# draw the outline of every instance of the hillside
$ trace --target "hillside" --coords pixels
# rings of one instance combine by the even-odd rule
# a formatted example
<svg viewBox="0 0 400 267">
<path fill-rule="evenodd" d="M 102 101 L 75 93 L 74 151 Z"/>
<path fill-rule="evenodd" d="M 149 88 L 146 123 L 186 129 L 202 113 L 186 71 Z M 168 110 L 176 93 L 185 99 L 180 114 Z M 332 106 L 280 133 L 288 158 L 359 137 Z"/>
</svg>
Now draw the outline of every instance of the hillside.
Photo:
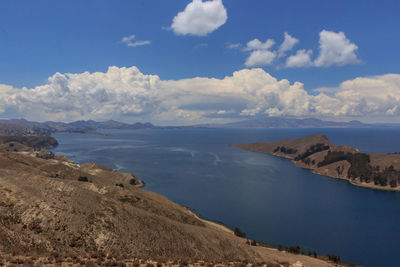
<svg viewBox="0 0 400 267">
<path fill-rule="evenodd" d="M 29 148 L 37 149 L 46 148 L 50 148 L 54 147 L 58 145 L 58 143 L 56 139 L 50 136 L 1 136 L 0 134 L 0 147 L 4 147 L 6 151 L 22 152 L 20 151 L 22 150 L 16 150 L 18 146 L 22 146 L 20 145 L 26 146 L 20 149 L 25 150 Z"/>
<path fill-rule="evenodd" d="M 219 225 L 200 219 L 192 212 L 160 195 L 139 188 L 143 183 L 132 174 L 118 172 L 96 163 L 76 164 L 65 157 L 50 154 L 43 158 L 39 152 L 47 151 L 42 147 L 38 150 L 13 142 L 5 143 L 0 155 L 0 232 L 0 256 L 0 266 L 3 262 L 16 263 L 37 261 L 41 259 L 51 265 L 57 262 L 70 261 L 80 264 L 96 261 L 96 265 L 124 263 L 133 263 L 140 259 L 144 262 L 151 259 L 157 262 L 192 262 L 202 260 L 208 262 L 264 262 L 288 266 L 299 261 L 307 266 L 331 266 L 326 262 L 306 256 L 292 254 L 271 249 L 247 244 L 246 239 L 235 236 L 233 232 Z M 20 148 L 22 152 L 6 151 L 10 144 Z"/>
<path fill-rule="evenodd" d="M 284 140 L 266 143 L 261 142 L 249 144 L 235 144 L 231 146 L 239 148 L 266 153 L 290 159 L 293 163 L 300 167 L 309 169 L 318 174 L 336 178 L 344 179 L 355 185 L 377 189 L 400 191 L 400 154 L 366 154 L 355 148 L 347 146 L 336 146 L 330 142 L 326 136 L 319 134 L 312 135 L 292 140 Z"/>
</svg>

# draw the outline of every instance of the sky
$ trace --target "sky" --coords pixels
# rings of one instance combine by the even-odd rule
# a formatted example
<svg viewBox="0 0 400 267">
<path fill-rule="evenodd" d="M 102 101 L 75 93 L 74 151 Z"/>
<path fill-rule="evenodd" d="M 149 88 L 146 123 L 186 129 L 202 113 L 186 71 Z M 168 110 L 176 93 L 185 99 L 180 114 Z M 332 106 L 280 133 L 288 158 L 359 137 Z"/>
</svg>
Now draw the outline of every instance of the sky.
<svg viewBox="0 0 400 267">
<path fill-rule="evenodd" d="M 336 0 L 291 0 L 171 0 L 61 1 L 1 0 L 0 5 L 0 118 L 25 118 L 38 121 L 54 120 L 61 121 L 113 119 L 126 122 L 149 121 L 160 124 L 190 124 L 210 122 L 226 122 L 267 116 L 310 117 L 333 120 L 360 120 L 366 122 L 400 122 L 400 31 L 400 1 Z"/>
</svg>

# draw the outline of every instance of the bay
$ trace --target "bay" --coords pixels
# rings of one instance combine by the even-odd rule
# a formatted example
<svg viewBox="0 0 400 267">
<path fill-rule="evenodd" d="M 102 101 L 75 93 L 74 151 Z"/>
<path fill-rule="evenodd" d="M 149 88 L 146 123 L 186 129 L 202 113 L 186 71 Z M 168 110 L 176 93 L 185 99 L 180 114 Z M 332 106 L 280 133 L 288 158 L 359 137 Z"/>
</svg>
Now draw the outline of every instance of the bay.
<svg viewBox="0 0 400 267">
<path fill-rule="evenodd" d="M 222 222 L 231 227 L 238 227 L 247 234 L 248 238 L 284 246 L 300 245 L 304 250 L 315 250 L 320 254 L 337 254 L 345 261 L 370 266 L 398 266 L 400 231 L 400 192 L 388 192 L 356 187 L 345 181 L 317 175 L 293 165 L 290 161 L 262 153 L 252 152 L 230 147 L 232 143 L 268 142 L 289 138 L 296 138 L 315 133 L 324 133 L 335 145 L 344 144 L 358 148 L 365 152 L 391 153 L 400 151 L 400 128 L 388 128 L 386 129 L 206 129 L 134 130 L 109 130 L 110 136 L 75 134 L 60 134 L 54 135 L 60 144 L 53 152 L 67 156 L 77 163 L 94 161 L 124 172 L 131 172 L 147 183 L 144 189 L 159 193 L 178 203 L 189 207 L 206 219 Z"/>
</svg>

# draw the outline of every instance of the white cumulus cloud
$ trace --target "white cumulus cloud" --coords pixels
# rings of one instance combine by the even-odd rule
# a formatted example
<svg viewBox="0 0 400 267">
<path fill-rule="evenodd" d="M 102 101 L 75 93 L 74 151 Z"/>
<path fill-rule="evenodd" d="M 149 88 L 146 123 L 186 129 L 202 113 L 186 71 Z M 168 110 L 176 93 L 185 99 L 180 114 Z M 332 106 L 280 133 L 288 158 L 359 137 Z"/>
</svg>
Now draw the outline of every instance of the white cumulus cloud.
<svg viewBox="0 0 400 267">
<path fill-rule="evenodd" d="M 137 67 L 110 67 L 106 72 L 82 73 L 57 73 L 48 78 L 47 83 L 31 88 L 17 88 L 0 84 L 0 116 L 24 117 L 33 120 L 55 120 L 70 121 L 84 119 L 106 120 L 114 119 L 134 122 L 140 120 L 161 121 L 177 123 L 186 123 L 217 122 L 228 118 L 237 120 L 244 116 L 288 116 L 338 118 L 397 118 L 400 114 L 400 74 L 391 74 L 369 77 L 360 77 L 343 82 L 336 88 L 322 88 L 311 95 L 300 81 L 292 83 L 285 79 L 279 80 L 259 68 L 240 70 L 222 79 L 200 77 L 178 80 L 162 80 L 156 75 L 143 74 Z"/>
<path fill-rule="evenodd" d="M 275 43 L 275 41 L 271 39 L 268 39 L 264 42 L 263 42 L 256 38 L 248 42 L 245 48 L 243 49 L 246 51 L 251 51 L 250 55 L 249 56 L 246 60 L 245 65 L 249 67 L 260 66 L 264 66 L 271 65 L 274 60 L 276 57 L 276 52 L 273 52 L 269 50 Z"/>
<path fill-rule="evenodd" d="M 279 46 L 278 53 L 278 57 L 284 57 L 286 52 L 291 50 L 299 41 L 298 39 L 290 35 L 286 32 L 284 34 L 284 40 L 280 47 Z"/>
<path fill-rule="evenodd" d="M 256 66 L 264 66 L 271 65 L 273 61 L 276 57 L 276 53 L 266 50 L 256 50 L 252 52 L 251 52 L 250 56 L 246 59 L 245 65 L 249 67 Z"/>
<path fill-rule="evenodd" d="M 298 50 L 295 55 L 290 56 L 287 58 L 285 66 L 288 67 L 305 67 L 312 66 L 313 63 L 311 59 L 312 51 L 313 50 L 307 50 L 301 49 L 303 50 Z"/>
<path fill-rule="evenodd" d="M 353 43 L 347 38 L 343 32 L 336 33 L 331 31 L 324 30 L 319 33 L 320 38 L 319 43 L 319 57 L 315 60 L 314 65 L 318 67 L 328 67 L 333 65 L 340 66 L 344 66 L 342 65 L 361 63 L 356 54 L 357 49 L 358 51 L 358 46 Z"/>
<path fill-rule="evenodd" d="M 222 0 L 215 0 L 207 1 L 203 2 L 202 0 L 194 0 L 187 5 L 183 11 L 178 13 L 173 19 L 172 23 L 171 28 L 176 34 L 181 35 L 187 35 L 204 36 L 216 30 L 224 24 L 226 23 L 228 17 L 227 15 L 227 11 L 223 4 Z"/>
<path fill-rule="evenodd" d="M 312 50 L 300 49 L 294 54 L 287 56 L 287 52 L 293 49 L 296 44 L 299 43 L 299 39 L 292 36 L 286 32 L 284 34 L 284 40 L 278 49 L 272 49 L 275 43 L 274 39 L 268 39 L 264 42 L 263 42 L 256 38 L 248 42 L 242 51 L 251 51 L 244 64 L 249 67 L 260 66 L 267 66 L 275 64 L 290 68 L 311 67 L 319 67 L 342 66 L 352 64 L 356 64 L 361 62 L 356 53 L 358 49 L 358 46 L 350 41 L 343 32 L 337 32 L 322 30 L 319 34 L 319 47 L 318 56 L 314 59 L 312 58 L 313 52 Z M 238 44 L 233 45 L 229 45 L 228 48 L 237 48 L 242 47 Z"/>
<path fill-rule="evenodd" d="M 264 42 L 262 42 L 256 38 L 248 42 L 246 48 L 244 49 L 249 51 L 254 50 L 267 50 L 271 48 L 275 43 L 276 42 L 272 39 L 268 39 Z"/>
<path fill-rule="evenodd" d="M 124 37 L 120 40 L 124 43 L 129 47 L 135 47 L 140 46 L 147 45 L 151 44 L 151 41 L 147 40 L 143 40 L 135 41 L 133 40 L 137 37 L 135 35 L 132 35 Z"/>
</svg>

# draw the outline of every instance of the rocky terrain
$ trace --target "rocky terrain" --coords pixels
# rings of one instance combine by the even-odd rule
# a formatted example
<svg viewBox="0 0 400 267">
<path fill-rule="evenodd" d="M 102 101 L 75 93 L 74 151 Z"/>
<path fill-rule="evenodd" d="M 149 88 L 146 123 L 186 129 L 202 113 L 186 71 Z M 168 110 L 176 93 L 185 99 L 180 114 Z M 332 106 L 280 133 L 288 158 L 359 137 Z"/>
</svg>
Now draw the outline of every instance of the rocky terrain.
<svg viewBox="0 0 400 267">
<path fill-rule="evenodd" d="M 266 153 L 290 159 L 293 163 L 300 167 L 309 169 L 318 174 L 347 180 L 355 185 L 377 189 L 400 191 L 400 154 L 366 154 L 355 148 L 343 145 L 337 146 L 331 143 L 325 135 L 318 134 L 308 136 L 292 140 L 284 140 L 266 143 L 262 142 L 249 144 L 234 144 L 232 146 L 244 149 Z"/>
<path fill-rule="evenodd" d="M 62 156 L 57 156 L 40 146 L 32 147 L 19 143 L 14 140 L 3 141 L 0 151 L 0 266 L 24 264 L 28 266 L 76 266 L 80 265 L 93 266 L 103 265 L 108 266 L 212 266 L 218 263 L 227 266 L 244 266 L 251 263 L 267 266 L 332 266 L 328 262 L 307 256 L 299 255 L 260 246 L 255 242 L 237 236 L 230 230 L 217 224 L 201 219 L 186 208 L 174 203 L 162 196 L 139 188 L 144 184 L 132 174 L 118 172 L 96 163 L 77 164 Z"/>
</svg>

